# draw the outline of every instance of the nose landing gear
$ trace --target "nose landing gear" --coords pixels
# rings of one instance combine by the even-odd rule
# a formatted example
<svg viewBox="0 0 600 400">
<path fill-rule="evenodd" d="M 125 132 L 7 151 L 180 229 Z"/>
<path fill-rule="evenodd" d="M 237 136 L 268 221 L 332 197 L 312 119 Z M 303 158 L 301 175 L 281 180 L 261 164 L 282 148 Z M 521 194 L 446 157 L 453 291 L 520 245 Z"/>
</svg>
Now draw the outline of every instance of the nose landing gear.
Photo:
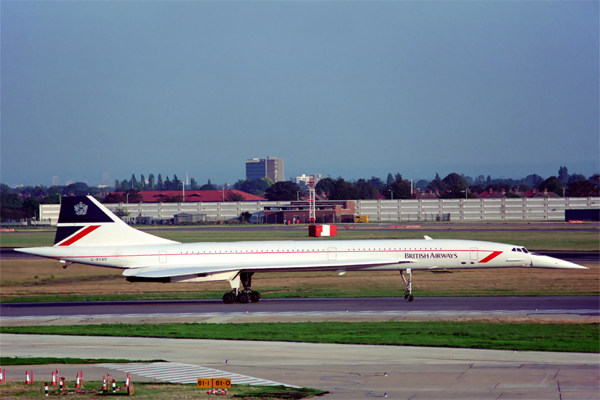
<svg viewBox="0 0 600 400">
<path fill-rule="evenodd" d="M 405 270 L 408 274 L 408 282 L 403 274 L 404 270 L 400 270 L 400 274 L 404 283 L 406 287 L 405 298 L 406 301 L 411 302 L 415 299 L 414 298 L 412 294 L 412 270 L 409 268 Z"/>
</svg>

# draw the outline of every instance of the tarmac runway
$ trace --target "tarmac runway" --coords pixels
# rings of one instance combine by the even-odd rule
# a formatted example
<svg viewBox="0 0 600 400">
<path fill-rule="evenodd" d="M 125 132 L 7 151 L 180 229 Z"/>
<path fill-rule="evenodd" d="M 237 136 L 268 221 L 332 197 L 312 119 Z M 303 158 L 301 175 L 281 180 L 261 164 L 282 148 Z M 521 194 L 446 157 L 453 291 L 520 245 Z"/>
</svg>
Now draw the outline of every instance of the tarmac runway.
<svg viewBox="0 0 600 400">
<path fill-rule="evenodd" d="M 326 298 L 304 299 L 264 299 L 257 303 L 239 304 L 225 304 L 219 300 L 176 300 L 51 303 L 0 303 L 0 320 L 4 326 L 28 325 L 69 324 L 120 322 L 204 322 L 217 323 L 234 322 L 321 321 L 325 320 L 348 321 L 428 320 L 471 320 L 484 319 L 488 320 L 543 319 L 549 321 L 560 319 L 583 323 L 598 322 L 600 318 L 600 298 L 592 296 L 566 296 L 562 297 L 423 297 L 409 303 L 400 298 Z"/>
<path fill-rule="evenodd" d="M 123 338 L 3 334 L 0 346 L 2 356 L 35 356 L 97 358 L 164 359 L 170 363 L 71 366 L 57 365 L 8 367 L 7 372 L 8 380 L 23 380 L 26 369 L 34 372 L 37 379 L 49 380 L 52 371 L 58 368 L 67 379 L 74 382 L 76 373 L 83 369 L 86 380 L 102 380 L 108 371 L 114 379 L 124 380 L 126 373 L 130 371 L 133 382 L 148 381 L 181 381 L 194 382 L 203 375 L 217 377 L 230 377 L 235 385 L 253 378 L 266 384 L 279 384 L 315 388 L 328 391 L 327 399 L 356 399 L 376 397 L 411 400 L 428 399 L 562 399 L 597 399 L 600 392 L 600 363 L 598 354 L 529 352 L 389 346 L 227 341 L 185 339 Z"/>
</svg>

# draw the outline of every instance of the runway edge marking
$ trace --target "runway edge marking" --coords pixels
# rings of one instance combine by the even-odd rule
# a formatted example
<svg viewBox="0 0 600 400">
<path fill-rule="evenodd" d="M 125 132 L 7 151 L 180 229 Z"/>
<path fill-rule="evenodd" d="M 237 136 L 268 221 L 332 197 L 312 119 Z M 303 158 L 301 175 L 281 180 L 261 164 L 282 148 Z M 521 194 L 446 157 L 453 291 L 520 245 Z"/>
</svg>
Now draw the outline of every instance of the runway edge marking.
<svg viewBox="0 0 600 400">
<path fill-rule="evenodd" d="M 195 384 L 198 378 L 218 377 L 231 379 L 232 384 L 240 384 L 258 386 L 282 386 L 294 388 L 300 388 L 297 386 L 291 385 L 249 376 L 224 371 L 216 369 L 189 364 L 173 362 L 158 362 L 149 364 L 141 363 L 117 364 L 106 363 L 97 364 L 98 367 L 117 370 L 143 376 L 154 379 L 172 383 L 189 384 Z"/>
</svg>

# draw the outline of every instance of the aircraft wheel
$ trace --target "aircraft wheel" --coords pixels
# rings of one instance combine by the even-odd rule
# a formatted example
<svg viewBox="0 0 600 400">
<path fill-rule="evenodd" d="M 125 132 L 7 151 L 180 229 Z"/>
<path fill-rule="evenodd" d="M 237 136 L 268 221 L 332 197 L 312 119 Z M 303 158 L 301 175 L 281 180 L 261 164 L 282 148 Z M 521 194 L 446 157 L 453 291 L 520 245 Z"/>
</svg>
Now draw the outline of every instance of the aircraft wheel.
<svg viewBox="0 0 600 400">
<path fill-rule="evenodd" d="M 254 291 L 250 293 L 249 297 L 251 302 L 257 302 L 259 301 L 261 297 L 259 292 L 254 292 Z"/>
<path fill-rule="evenodd" d="M 243 292 L 239 293 L 237 300 L 238 302 L 244 304 L 249 302 L 249 298 L 248 294 L 247 294 Z"/>
<path fill-rule="evenodd" d="M 223 302 L 226 304 L 231 304 L 235 302 L 235 296 L 233 293 L 229 292 L 228 292 L 223 295 Z"/>
<path fill-rule="evenodd" d="M 415 299 L 414 298 L 412 294 L 408 294 L 405 296 L 405 300 L 409 302 L 411 302 Z"/>
</svg>

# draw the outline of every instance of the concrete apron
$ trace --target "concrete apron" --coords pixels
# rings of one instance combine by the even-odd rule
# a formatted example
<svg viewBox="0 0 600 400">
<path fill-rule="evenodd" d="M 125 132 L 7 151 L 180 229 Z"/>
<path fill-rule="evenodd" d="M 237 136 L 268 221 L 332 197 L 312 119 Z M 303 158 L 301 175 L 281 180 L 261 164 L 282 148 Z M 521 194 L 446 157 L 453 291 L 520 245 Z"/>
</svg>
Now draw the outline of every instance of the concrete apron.
<svg viewBox="0 0 600 400">
<path fill-rule="evenodd" d="M 479 399 L 516 398 L 539 399 L 596 399 L 600 390 L 600 360 L 597 354 L 534 352 L 389 346 L 230 341 L 185 339 L 126 338 L 2 334 L 0 344 L 0 353 L 4 356 L 32 357 L 36 356 L 90 358 L 158 359 L 206 367 L 234 374 L 241 374 L 290 385 L 311 387 L 331 392 L 328 398 L 357 398 L 386 395 L 391 398 Z M 9 380 L 24 381 L 26 369 L 34 370 L 34 380 L 50 380 L 52 370 L 58 368 L 67 379 L 75 380 L 76 372 L 83 370 L 85 379 L 100 381 L 108 369 L 95 366 L 63 366 L 8 367 L 6 372 Z M 151 377 L 131 374 L 134 381 L 154 381 Z M 111 376 L 122 381 L 125 377 L 125 372 L 113 370 Z"/>
</svg>

